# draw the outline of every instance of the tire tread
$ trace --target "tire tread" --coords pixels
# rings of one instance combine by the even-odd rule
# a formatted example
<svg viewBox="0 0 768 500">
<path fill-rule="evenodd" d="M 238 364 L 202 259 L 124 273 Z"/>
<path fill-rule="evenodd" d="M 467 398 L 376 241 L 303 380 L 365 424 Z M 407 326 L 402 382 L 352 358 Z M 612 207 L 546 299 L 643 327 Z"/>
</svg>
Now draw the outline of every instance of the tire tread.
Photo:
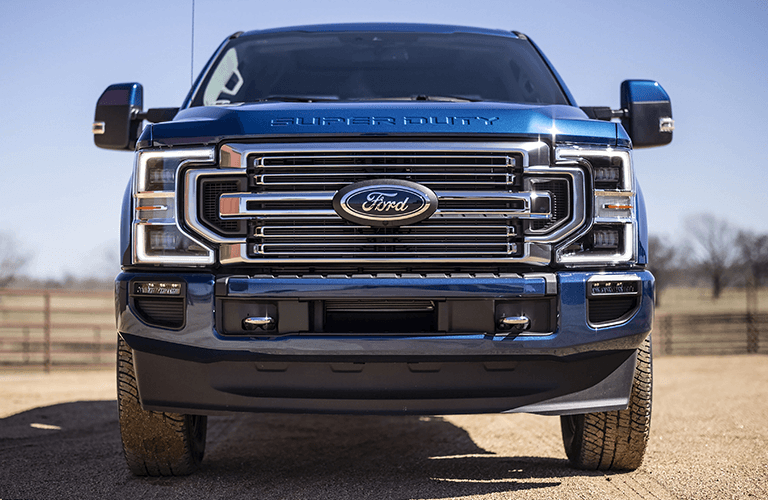
<svg viewBox="0 0 768 500">
<path fill-rule="evenodd" d="M 122 338 L 118 336 L 117 388 L 118 396 L 118 409 L 123 452 L 130 471 L 136 476 L 178 476 L 191 474 L 197 469 L 204 454 L 206 417 L 145 410 L 141 408 L 134 368 L 132 350 Z"/>
<path fill-rule="evenodd" d="M 652 365 L 650 336 L 637 351 L 637 360 L 628 409 L 623 410 L 591 413 L 580 415 L 571 415 L 560 417 L 566 453 L 572 465 L 580 469 L 595 470 L 635 470 L 642 464 L 649 436 L 652 404 Z"/>
</svg>

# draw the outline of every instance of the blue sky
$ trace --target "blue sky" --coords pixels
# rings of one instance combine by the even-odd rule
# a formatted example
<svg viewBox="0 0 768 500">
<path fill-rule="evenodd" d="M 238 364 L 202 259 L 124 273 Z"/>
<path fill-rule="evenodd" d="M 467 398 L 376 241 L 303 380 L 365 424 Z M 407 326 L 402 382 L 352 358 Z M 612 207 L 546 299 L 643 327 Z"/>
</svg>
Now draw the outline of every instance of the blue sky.
<svg viewBox="0 0 768 500">
<path fill-rule="evenodd" d="M 682 243 L 685 216 L 704 212 L 715 213 L 741 227 L 768 233 L 768 164 L 764 123 L 768 113 L 768 29 L 768 2 L 649 1 L 525 2 L 487 0 L 459 1 L 379 0 L 375 2 L 284 0 L 280 2 L 195 0 L 194 72 L 198 72 L 221 41 L 235 31 L 327 22 L 417 22 L 456 24 L 522 31 L 535 40 L 557 68 L 580 105 L 619 105 L 619 83 L 628 78 L 657 79 L 671 96 L 677 129 L 672 145 L 635 152 L 635 166 L 648 204 L 650 231 Z M 13 236 L 30 260 L 25 272 L 33 277 L 106 276 L 117 272 L 117 249 L 120 201 L 131 170 L 132 154 L 96 149 L 90 131 L 96 99 L 108 84 L 135 81 L 144 84 L 145 107 L 178 107 L 190 85 L 192 0 L 150 1 L 14 2 L 3 0 L 0 29 L 0 136 L 5 151 L 0 156 L 0 233 Z"/>
</svg>

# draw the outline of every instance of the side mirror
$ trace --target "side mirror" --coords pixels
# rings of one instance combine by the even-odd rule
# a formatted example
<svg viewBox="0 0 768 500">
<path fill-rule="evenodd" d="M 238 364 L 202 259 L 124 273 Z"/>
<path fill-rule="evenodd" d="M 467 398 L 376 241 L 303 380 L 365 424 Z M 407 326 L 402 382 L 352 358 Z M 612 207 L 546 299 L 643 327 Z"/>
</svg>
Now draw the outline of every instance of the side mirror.
<svg viewBox="0 0 768 500">
<path fill-rule="evenodd" d="M 672 115 L 671 103 L 668 95 L 658 82 L 647 80 L 627 80 L 621 83 L 621 108 L 625 111 L 622 120 L 622 124 L 632 140 L 633 147 L 637 148 L 659 146 L 668 144 L 672 141 L 674 126 Z"/>
<path fill-rule="evenodd" d="M 101 148 L 121 150 L 133 150 L 141 130 L 142 119 L 138 116 L 143 107 L 143 89 L 140 83 L 124 83 L 111 85 L 103 92 L 97 102 L 93 127 L 94 141 L 95 145 Z"/>
</svg>

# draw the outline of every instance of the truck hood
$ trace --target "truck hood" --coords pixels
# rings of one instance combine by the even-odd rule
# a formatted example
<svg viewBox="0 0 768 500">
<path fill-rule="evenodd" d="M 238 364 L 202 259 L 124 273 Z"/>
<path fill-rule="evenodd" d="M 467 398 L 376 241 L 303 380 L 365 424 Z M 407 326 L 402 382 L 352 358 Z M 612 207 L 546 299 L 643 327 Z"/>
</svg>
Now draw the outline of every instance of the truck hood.
<svg viewBox="0 0 768 500">
<path fill-rule="evenodd" d="M 183 110 L 171 121 L 146 127 L 139 141 L 139 147 L 157 147 L 188 144 L 214 144 L 224 141 L 255 139 L 276 139 L 299 136 L 303 139 L 337 137 L 374 137 L 483 136 L 488 138 L 545 140 L 554 143 L 581 143 L 613 146 L 629 144 L 629 139 L 621 126 L 611 122 L 591 120 L 577 107 L 560 105 L 533 105 L 487 102 L 478 103 L 412 102 L 391 102 L 290 103 L 276 102 L 230 106 L 196 107 Z"/>
</svg>

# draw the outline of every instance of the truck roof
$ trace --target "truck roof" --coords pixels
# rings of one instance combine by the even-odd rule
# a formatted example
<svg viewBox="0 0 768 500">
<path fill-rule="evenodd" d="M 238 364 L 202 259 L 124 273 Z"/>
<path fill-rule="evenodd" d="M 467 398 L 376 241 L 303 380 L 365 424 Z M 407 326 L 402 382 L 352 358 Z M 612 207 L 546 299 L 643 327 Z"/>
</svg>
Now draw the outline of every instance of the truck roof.
<svg viewBox="0 0 768 500">
<path fill-rule="evenodd" d="M 359 31 L 368 32 L 409 32 L 432 33 L 468 33 L 519 38 L 515 32 L 510 31 L 453 25 L 406 23 L 341 23 L 339 24 L 323 24 L 273 28 L 261 30 L 254 30 L 243 33 L 238 36 L 245 36 L 261 34 L 287 32 L 355 32 Z"/>
</svg>

